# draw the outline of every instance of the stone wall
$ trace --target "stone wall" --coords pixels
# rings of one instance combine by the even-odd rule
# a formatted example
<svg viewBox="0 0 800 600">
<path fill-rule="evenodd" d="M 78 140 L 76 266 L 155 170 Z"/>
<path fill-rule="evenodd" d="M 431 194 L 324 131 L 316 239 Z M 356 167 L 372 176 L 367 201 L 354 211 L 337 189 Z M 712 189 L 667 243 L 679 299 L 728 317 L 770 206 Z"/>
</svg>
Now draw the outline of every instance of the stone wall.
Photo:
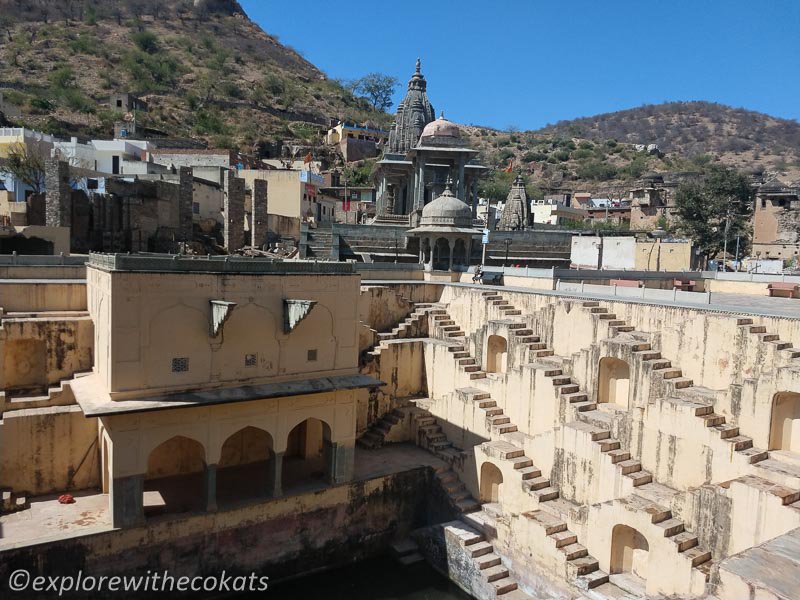
<svg viewBox="0 0 800 600">
<path fill-rule="evenodd" d="M 2 322 L 2 338 L 0 342 L 0 356 L 2 360 L 2 370 L 0 374 L 0 391 L 25 391 L 33 393 L 47 393 L 48 387 L 58 384 L 61 380 L 72 377 L 74 373 L 91 369 L 93 363 L 94 329 L 91 319 L 87 316 L 61 316 L 45 319 L 40 317 L 22 318 L 5 318 Z"/>
<path fill-rule="evenodd" d="M 68 163 L 54 159 L 47 159 L 45 163 L 45 187 L 47 191 L 46 196 L 46 225 L 52 227 L 70 227 L 72 223 L 72 192 L 69 182 L 69 167 Z"/>
<path fill-rule="evenodd" d="M 223 212 L 225 216 L 224 239 L 224 246 L 231 254 L 244 246 L 244 217 L 245 195 L 245 180 L 235 176 L 235 171 L 227 171 L 225 176 Z"/>
<path fill-rule="evenodd" d="M 82 311 L 87 309 L 86 296 L 86 286 L 84 282 L 66 281 L 62 282 L 54 281 L 31 282 L 27 281 L 5 281 L 0 284 L 0 307 L 5 312 L 72 311 Z"/>
<path fill-rule="evenodd" d="M 5 486 L 34 495 L 39 495 L 98 487 L 100 483 L 99 452 L 97 445 L 97 419 L 86 419 L 78 405 L 56 406 L 15 410 L 5 413 L 0 428 L 0 480 Z"/>
<path fill-rule="evenodd" d="M 250 245 L 256 248 L 260 248 L 266 243 L 268 235 L 268 181 L 261 179 L 254 179 L 252 189 L 252 210 L 250 224 L 250 230 L 251 236 Z"/>
<path fill-rule="evenodd" d="M 187 167 L 180 167 L 179 174 L 179 220 L 180 240 L 189 241 L 193 238 L 193 192 L 194 186 L 192 169 Z"/>
<path fill-rule="evenodd" d="M 151 520 L 146 527 L 109 531 L 3 550 L 0 554 L 0 578 L 6 580 L 13 569 L 27 569 L 38 575 L 76 575 L 79 569 L 91 576 L 135 574 L 168 570 L 171 576 L 216 575 L 220 573 L 248 574 L 252 572 L 269 577 L 271 583 L 378 555 L 388 550 L 389 544 L 408 535 L 411 530 L 429 524 L 428 515 L 438 511 L 431 494 L 433 471 L 427 466 L 395 474 L 376 477 L 305 494 L 291 496 L 215 513 Z"/>
</svg>

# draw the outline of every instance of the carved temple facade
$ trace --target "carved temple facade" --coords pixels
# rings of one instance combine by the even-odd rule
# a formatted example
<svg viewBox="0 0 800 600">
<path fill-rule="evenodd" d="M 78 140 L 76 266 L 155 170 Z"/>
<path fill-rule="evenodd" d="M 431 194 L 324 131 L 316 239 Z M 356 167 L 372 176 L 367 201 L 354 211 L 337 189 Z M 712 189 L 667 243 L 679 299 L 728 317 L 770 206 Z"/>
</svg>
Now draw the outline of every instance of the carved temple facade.
<svg viewBox="0 0 800 600">
<path fill-rule="evenodd" d="M 392 127 L 387 148 L 377 166 L 377 221 L 407 221 L 409 214 L 421 212 L 423 207 L 443 192 L 448 178 L 452 178 L 454 185 L 454 193 L 471 207 L 475 217 L 478 199 L 477 190 L 478 179 L 487 171 L 476 159 L 478 152 L 467 146 L 458 127 L 441 116 L 434 120 L 434 110 L 427 96 L 427 85 L 418 60 L 415 73 L 409 81 L 407 94 L 398 107 L 396 120 Z"/>
</svg>

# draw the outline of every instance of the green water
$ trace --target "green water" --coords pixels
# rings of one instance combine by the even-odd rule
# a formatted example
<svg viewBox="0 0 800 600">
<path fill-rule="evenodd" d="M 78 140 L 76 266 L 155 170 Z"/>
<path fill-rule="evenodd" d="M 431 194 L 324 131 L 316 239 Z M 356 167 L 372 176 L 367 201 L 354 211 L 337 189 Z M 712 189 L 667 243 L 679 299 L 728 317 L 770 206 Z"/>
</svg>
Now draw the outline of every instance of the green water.
<svg viewBox="0 0 800 600">
<path fill-rule="evenodd" d="M 405 567 L 390 557 L 369 560 L 335 570 L 328 571 L 285 583 L 272 585 L 264 597 L 273 600 L 312 600 L 316 599 L 333 600 L 469 600 L 470 597 L 424 562 Z"/>
</svg>

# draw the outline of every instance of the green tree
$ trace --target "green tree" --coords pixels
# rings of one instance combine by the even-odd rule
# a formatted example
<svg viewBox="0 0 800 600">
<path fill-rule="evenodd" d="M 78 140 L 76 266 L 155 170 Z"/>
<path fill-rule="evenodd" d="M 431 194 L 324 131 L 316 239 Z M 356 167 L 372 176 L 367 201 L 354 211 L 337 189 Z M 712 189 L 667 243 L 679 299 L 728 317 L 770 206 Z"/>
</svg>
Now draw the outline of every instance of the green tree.
<svg viewBox="0 0 800 600">
<path fill-rule="evenodd" d="M 731 243 L 740 235 L 740 250 L 748 244 L 751 218 L 755 193 L 746 176 L 732 169 L 720 166 L 711 166 L 703 182 L 693 182 L 680 185 L 676 193 L 676 203 L 679 229 L 693 240 L 700 252 L 707 260 L 721 252 L 724 248 L 726 239 Z"/>
<path fill-rule="evenodd" d="M 367 98 L 375 109 L 380 111 L 384 111 L 390 107 L 392 103 L 392 96 L 398 84 L 398 80 L 396 77 L 379 73 L 371 73 L 349 84 L 355 93 Z"/>
<path fill-rule="evenodd" d="M 495 202 L 501 200 L 505 200 L 509 193 L 513 181 L 517 173 L 508 173 L 502 170 L 496 170 L 487 178 L 480 181 L 478 185 L 478 195 Z"/>
<path fill-rule="evenodd" d="M 156 53 L 159 49 L 157 36 L 153 33 L 147 30 L 142 30 L 132 34 L 132 39 L 139 49 L 150 54 Z"/>
</svg>

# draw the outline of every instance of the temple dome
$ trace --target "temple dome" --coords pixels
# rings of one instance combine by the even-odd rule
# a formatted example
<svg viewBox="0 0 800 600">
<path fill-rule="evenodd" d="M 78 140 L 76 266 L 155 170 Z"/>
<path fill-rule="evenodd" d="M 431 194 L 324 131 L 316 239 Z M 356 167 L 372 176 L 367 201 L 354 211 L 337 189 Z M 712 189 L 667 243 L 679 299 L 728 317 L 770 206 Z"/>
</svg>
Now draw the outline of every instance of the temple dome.
<svg viewBox="0 0 800 600">
<path fill-rule="evenodd" d="M 442 194 L 423 208 L 420 223 L 421 227 L 429 226 L 442 227 L 472 228 L 472 212 L 470 207 L 461 200 L 454 196 L 448 186 Z"/>
<path fill-rule="evenodd" d="M 440 116 L 439 118 L 427 124 L 424 128 L 421 135 L 421 139 L 430 138 L 446 138 L 461 139 L 461 133 L 459 127 L 455 124 L 444 118 L 444 116 Z"/>
</svg>

